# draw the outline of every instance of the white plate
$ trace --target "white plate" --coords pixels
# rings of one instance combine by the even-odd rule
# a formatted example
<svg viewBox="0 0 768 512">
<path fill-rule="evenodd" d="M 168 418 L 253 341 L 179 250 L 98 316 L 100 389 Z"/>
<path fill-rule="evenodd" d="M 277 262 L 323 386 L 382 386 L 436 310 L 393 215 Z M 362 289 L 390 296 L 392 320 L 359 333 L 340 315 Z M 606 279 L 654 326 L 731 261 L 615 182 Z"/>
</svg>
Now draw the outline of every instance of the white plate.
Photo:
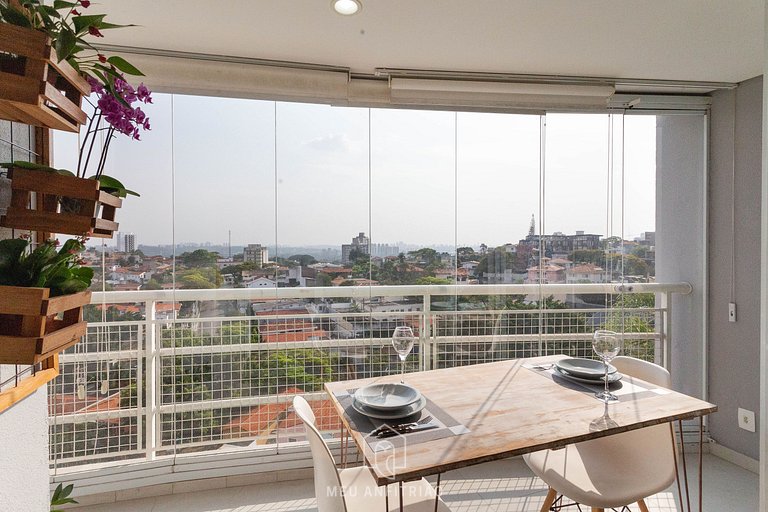
<svg viewBox="0 0 768 512">
<path fill-rule="evenodd" d="M 556 374 L 566 379 L 581 383 L 604 386 L 604 381 L 602 375 L 599 379 L 589 378 L 584 378 L 577 376 L 571 374 L 565 371 L 555 367 Z M 618 381 L 622 379 L 623 376 L 624 375 L 616 371 L 608 374 L 608 383 L 610 384 Z"/>
<path fill-rule="evenodd" d="M 567 372 L 572 376 L 588 379 L 602 379 L 605 373 L 605 366 L 603 362 L 589 359 L 575 358 L 563 359 L 555 363 L 556 368 Z M 608 374 L 616 373 L 617 369 L 609 363 L 608 368 Z"/>
<path fill-rule="evenodd" d="M 373 418 L 387 420 L 404 418 L 415 414 L 425 408 L 427 401 L 422 395 L 417 402 L 412 403 L 406 407 L 398 409 L 385 411 L 367 407 L 353 399 L 352 402 L 352 407 L 358 412 L 366 416 Z"/>
<path fill-rule="evenodd" d="M 360 388 L 354 393 L 354 398 L 357 402 L 365 407 L 384 411 L 400 409 L 418 401 L 422 396 L 420 392 L 414 388 L 405 384 L 389 383 L 383 384 L 374 384 Z"/>
</svg>

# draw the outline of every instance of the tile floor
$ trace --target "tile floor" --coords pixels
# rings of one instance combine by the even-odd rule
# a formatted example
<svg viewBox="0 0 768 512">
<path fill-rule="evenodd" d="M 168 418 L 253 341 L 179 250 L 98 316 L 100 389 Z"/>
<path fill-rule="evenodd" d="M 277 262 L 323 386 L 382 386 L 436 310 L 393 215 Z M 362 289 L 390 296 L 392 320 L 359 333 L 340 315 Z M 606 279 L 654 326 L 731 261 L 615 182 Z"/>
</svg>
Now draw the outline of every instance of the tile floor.
<svg viewBox="0 0 768 512">
<path fill-rule="evenodd" d="M 281 512 L 286 511 L 311 512 L 316 510 L 312 480 L 296 480 L 262 485 L 255 485 L 170 495 L 75 508 L 79 512 Z M 515 458 L 456 470 L 443 476 L 443 498 L 453 512 L 537 512 L 546 493 L 546 486 L 529 472 L 521 458 Z M 704 459 L 704 511 L 709 512 L 753 512 L 758 510 L 758 475 L 711 455 L 706 455 Z M 647 500 L 650 511 L 669 512 L 682 510 L 676 503 L 676 490 L 671 489 Z"/>
</svg>

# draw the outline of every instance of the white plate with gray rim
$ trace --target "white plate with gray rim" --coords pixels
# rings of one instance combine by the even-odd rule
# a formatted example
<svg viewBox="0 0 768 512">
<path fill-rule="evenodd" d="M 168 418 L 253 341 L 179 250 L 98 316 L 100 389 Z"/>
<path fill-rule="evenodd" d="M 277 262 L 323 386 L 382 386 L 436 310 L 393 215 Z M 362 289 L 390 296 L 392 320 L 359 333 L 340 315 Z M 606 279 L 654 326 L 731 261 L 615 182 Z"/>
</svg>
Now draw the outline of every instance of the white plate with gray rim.
<svg viewBox="0 0 768 512">
<path fill-rule="evenodd" d="M 395 410 L 404 408 L 420 400 L 422 396 L 420 392 L 414 388 L 405 384 L 399 383 L 379 383 L 362 387 L 356 390 L 354 394 L 354 398 L 358 403 L 367 408 L 383 411 Z"/>
<path fill-rule="evenodd" d="M 603 362 L 590 359 L 574 358 L 567 358 L 556 362 L 555 365 L 557 369 L 567 372 L 571 376 L 587 379 L 591 379 L 598 380 L 603 378 L 605 374 L 605 366 Z M 617 372 L 617 368 L 609 364 L 608 367 L 608 373 L 609 375 Z"/>
</svg>

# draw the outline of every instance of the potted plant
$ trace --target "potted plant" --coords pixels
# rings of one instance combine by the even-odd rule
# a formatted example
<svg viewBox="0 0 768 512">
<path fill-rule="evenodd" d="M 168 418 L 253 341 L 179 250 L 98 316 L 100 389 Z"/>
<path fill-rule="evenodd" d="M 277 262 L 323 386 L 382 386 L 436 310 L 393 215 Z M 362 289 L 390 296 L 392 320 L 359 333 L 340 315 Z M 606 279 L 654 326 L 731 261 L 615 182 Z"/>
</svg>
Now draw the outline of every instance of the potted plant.
<svg viewBox="0 0 768 512">
<path fill-rule="evenodd" d="M 84 248 L 84 238 L 67 240 L 59 249 L 55 241 L 45 241 L 32 251 L 27 239 L 12 239 L 0 240 L 0 364 L 35 364 L 78 342 L 86 331 L 86 324 L 82 319 L 82 307 L 90 302 L 91 294 L 88 290 L 93 276 L 93 269 L 81 265 L 80 254 Z"/>
<path fill-rule="evenodd" d="M 110 144 L 119 133 L 139 141 L 141 132 L 150 129 L 150 120 L 139 105 L 152 102 L 151 93 L 143 83 L 135 88 L 127 82 L 123 73 L 141 75 L 140 71 L 120 57 L 102 55 L 83 38 L 88 34 L 100 36 L 100 30 L 120 26 L 104 22 L 104 15 L 85 15 L 78 11 L 91 5 L 87 0 L 71 2 L 57 0 L 53 6 L 42 5 L 38 0 L 23 0 L 19 3 L 23 10 L 0 6 L 0 19 L 25 26 L 26 30 L 43 31 L 49 38 L 59 57 L 83 75 L 93 96 L 85 99 L 92 107 L 79 151 L 78 168 L 74 171 L 27 162 L 14 162 L 0 165 L 8 170 L 12 192 L 11 204 L 0 221 L 1 226 L 47 233 L 61 233 L 81 236 L 88 232 L 95 237 L 111 238 L 118 227 L 114 216 L 127 194 L 138 195 L 124 186 L 120 181 L 104 173 Z"/>
<path fill-rule="evenodd" d="M 64 1 L 56 0 L 50 6 L 39 0 L 10 0 L 7 5 L 0 4 L 0 118 L 50 128 L 77 132 L 88 118 L 81 108 L 82 98 L 92 92 L 86 79 L 91 79 L 99 83 L 116 99 L 120 96 L 114 81 L 125 74 L 141 75 L 140 71 L 119 56 L 105 57 L 89 42 L 88 37 L 103 37 L 102 30 L 126 26 L 106 22 L 104 14 L 85 14 L 91 0 Z"/>
</svg>

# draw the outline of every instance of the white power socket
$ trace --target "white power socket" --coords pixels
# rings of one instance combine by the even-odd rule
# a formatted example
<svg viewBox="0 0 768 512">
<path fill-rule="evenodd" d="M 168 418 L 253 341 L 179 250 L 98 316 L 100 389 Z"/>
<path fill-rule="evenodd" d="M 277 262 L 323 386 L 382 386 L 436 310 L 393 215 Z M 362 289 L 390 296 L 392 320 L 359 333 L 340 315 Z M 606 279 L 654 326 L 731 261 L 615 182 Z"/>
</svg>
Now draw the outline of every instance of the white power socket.
<svg viewBox="0 0 768 512">
<path fill-rule="evenodd" d="M 728 312 L 728 316 L 729 322 L 736 322 L 736 303 L 732 302 L 729 305 Z"/>
<path fill-rule="evenodd" d="M 745 410 L 747 409 L 738 408 L 738 423 L 739 427 L 750 432 L 755 432 L 755 416 L 753 411 Z"/>
</svg>

